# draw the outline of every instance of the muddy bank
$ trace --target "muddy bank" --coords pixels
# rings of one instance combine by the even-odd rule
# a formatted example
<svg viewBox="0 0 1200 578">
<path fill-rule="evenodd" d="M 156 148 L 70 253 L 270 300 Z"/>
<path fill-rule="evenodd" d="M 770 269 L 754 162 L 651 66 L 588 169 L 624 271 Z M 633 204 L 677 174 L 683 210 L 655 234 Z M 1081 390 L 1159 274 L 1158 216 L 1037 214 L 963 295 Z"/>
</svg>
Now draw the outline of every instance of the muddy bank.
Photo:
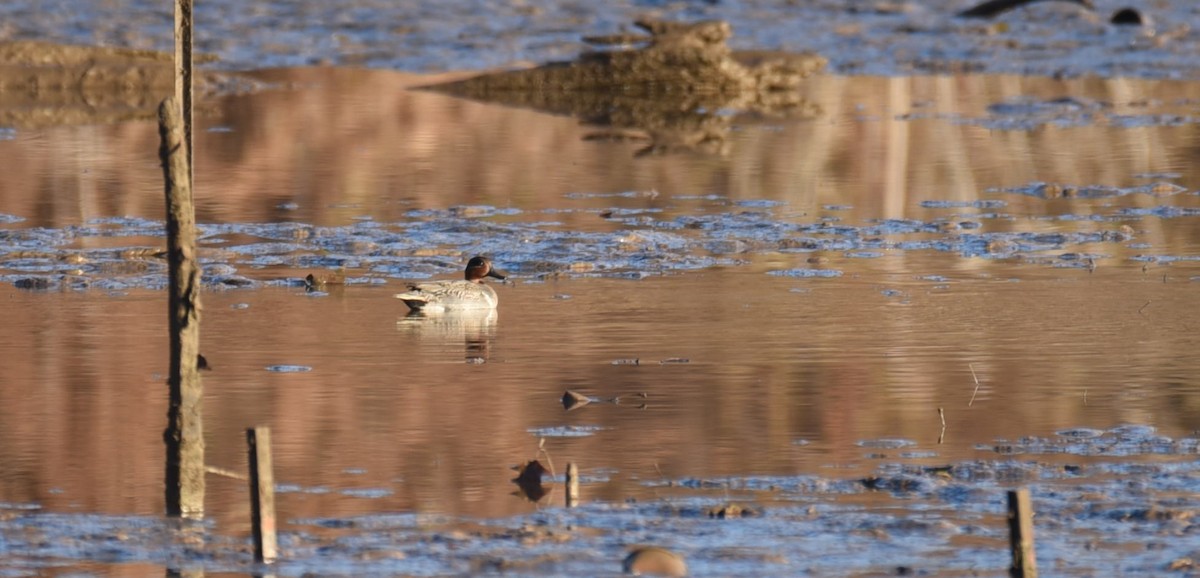
<svg viewBox="0 0 1200 578">
<path fill-rule="evenodd" d="M 1134 1 L 1096 0 L 1094 11 L 1069 2 L 1039 2 L 984 20 L 957 16 L 980 0 L 904 0 L 872 2 L 761 0 L 750 2 L 677 2 L 626 0 L 590 4 L 540 0 L 507 1 L 455 0 L 433 3 L 398 3 L 385 0 L 353 0 L 332 5 L 314 0 L 269 0 L 248 4 L 227 0 L 214 0 L 196 4 L 197 50 L 220 56 L 219 68 L 235 70 L 315 65 L 360 66 L 420 72 L 486 69 L 570 59 L 586 48 L 579 34 L 607 35 L 626 32 L 631 21 L 646 16 L 677 21 L 726 20 L 738 33 L 730 42 L 734 50 L 759 49 L 792 52 L 813 51 L 828 56 L 833 73 L 902 75 L 952 71 L 1043 75 L 1163 78 L 1199 77 L 1200 17 L 1191 0 Z M 21 39 L 166 50 L 171 49 L 171 4 L 96 3 L 89 0 L 58 0 L 54 11 L 35 0 L 8 1 L 0 41 Z M 1132 5 L 1146 18 L 1142 25 L 1113 26 L 1109 21 L 1114 12 Z"/>
<path fill-rule="evenodd" d="M 733 32 L 728 22 L 719 21 L 684 23 L 643 19 L 634 23 L 643 33 L 583 38 L 594 47 L 573 60 L 549 63 L 532 68 L 486 73 L 459 81 L 430 85 L 425 88 L 467 98 L 577 117 L 588 123 L 618 131 L 628 129 L 644 132 L 646 145 L 638 155 L 692 151 L 722 153 L 735 114 L 753 113 L 774 116 L 815 117 L 820 108 L 808 100 L 800 89 L 806 78 L 824 69 L 828 60 L 814 53 L 735 52 L 726 44 Z M 596 138 L 630 138 L 625 133 L 613 132 Z"/>
</svg>

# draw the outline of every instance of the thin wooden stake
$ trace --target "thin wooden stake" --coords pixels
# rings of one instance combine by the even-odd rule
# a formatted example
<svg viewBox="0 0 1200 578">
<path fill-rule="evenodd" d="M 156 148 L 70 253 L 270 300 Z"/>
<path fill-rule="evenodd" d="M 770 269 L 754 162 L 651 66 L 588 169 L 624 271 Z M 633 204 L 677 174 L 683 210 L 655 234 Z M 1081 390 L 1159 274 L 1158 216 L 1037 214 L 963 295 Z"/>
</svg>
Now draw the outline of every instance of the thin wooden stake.
<svg viewBox="0 0 1200 578">
<path fill-rule="evenodd" d="M 174 517 L 202 518 L 204 513 L 205 478 L 202 415 L 203 388 L 198 368 L 200 308 L 200 269 L 197 262 L 195 215 L 179 106 L 174 97 L 168 97 L 159 107 L 160 137 L 160 155 L 164 176 L 169 279 L 169 328 L 170 350 L 168 426 L 164 436 L 167 448 L 165 482 L 166 515 Z"/>
<path fill-rule="evenodd" d="M 572 508 L 578 505 L 580 496 L 579 477 L 578 466 L 573 462 L 569 462 L 567 467 L 566 480 L 566 507 Z"/>
<path fill-rule="evenodd" d="M 252 527 L 255 551 L 255 560 L 259 562 L 270 563 L 277 558 L 277 547 L 273 468 L 271 452 L 270 429 L 264 425 L 246 430 L 249 453 L 249 460 Z"/>
<path fill-rule="evenodd" d="M 1029 489 L 1024 488 L 1008 492 L 1008 522 L 1010 530 L 1010 545 L 1012 557 L 1012 564 L 1010 568 L 1010 575 L 1014 578 L 1037 578 L 1037 573 L 1033 531 L 1032 512 Z"/>
</svg>

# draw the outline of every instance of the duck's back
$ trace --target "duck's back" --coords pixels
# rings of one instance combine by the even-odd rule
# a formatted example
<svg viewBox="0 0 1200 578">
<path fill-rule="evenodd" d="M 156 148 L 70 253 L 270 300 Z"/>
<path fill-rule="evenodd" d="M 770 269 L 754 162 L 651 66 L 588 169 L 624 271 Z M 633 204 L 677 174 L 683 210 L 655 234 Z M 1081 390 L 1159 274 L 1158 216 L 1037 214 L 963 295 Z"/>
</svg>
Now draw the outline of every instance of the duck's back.
<svg viewBox="0 0 1200 578">
<path fill-rule="evenodd" d="M 412 310 L 423 310 L 488 309 L 495 308 L 498 302 L 498 297 L 494 290 L 485 284 L 462 280 L 411 284 L 408 291 L 395 296 L 404 301 Z"/>
</svg>

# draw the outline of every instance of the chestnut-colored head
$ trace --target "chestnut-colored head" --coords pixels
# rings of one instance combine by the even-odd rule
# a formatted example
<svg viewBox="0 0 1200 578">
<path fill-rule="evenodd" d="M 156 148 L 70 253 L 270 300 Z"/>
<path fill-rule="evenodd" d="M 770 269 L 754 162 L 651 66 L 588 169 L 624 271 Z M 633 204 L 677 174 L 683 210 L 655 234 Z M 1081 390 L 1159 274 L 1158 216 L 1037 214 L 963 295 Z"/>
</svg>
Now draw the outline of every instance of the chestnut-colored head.
<svg viewBox="0 0 1200 578">
<path fill-rule="evenodd" d="M 473 282 L 480 282 L 485 277 L 491 277 L 503 280 L 507 275 L 495 269 L 489 259 L 483 256 L 474 256 L 468 263 L 465 272 L 465 280 Z"/>
</svg>

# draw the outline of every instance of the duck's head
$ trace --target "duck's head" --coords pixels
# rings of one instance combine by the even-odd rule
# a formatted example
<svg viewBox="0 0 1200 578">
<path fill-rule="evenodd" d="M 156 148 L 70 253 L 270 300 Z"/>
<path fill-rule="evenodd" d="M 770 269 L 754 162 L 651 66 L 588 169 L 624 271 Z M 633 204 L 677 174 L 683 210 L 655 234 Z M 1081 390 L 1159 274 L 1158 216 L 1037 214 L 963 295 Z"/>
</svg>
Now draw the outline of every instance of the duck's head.
<svg viewBox="0 0 1200 578">
<path fill-rule="evenodd" d="M 503 280 L 507 276 L 502 272 L 495 270 L 489 258 L 482 256 L 474 256 L 468 263 L 465 272 L 465 280 L 473 282 L 480 282 L 485 277 L 491 277 Z"/>
</svg>

